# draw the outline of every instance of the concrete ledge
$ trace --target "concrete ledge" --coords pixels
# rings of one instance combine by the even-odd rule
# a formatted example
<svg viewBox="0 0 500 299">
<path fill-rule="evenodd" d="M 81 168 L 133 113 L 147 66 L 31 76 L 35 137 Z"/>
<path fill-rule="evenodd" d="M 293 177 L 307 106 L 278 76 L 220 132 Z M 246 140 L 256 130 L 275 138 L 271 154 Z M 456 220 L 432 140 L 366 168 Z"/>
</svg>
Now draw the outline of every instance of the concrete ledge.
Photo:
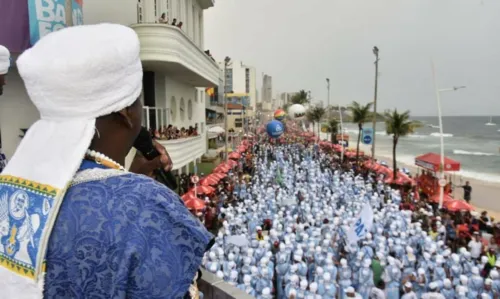
<svg viewBox="0 0 500 299">
<path fill-rule="evenodd" d="M 225 282 L 219 278 L 215 275 L 201 268 L 202 275 L 202 279 L 198 282 L 198 287 L 201 292 L 203 292 L 205 299 L 253 299 L 254 297 L 247 294 L 243 291 Z"/>
</svg>

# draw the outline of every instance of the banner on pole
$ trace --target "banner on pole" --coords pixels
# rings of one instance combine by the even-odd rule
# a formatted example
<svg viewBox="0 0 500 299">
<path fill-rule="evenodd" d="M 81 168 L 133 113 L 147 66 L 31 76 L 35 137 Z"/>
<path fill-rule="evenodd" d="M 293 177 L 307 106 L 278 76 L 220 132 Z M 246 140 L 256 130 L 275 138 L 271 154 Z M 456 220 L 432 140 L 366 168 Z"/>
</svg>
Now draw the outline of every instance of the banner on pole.
<svg viewBox="0 0 500 299">
<path fill-rule="evenodd" d="M 69 26 L 83 25 L 83 13 L 82 9 L 83 5 L 83 0 L 23 0 L 28 2 L 29 17 L 30 37 L 30 43 L 33 45 L 44 36 L 50 33 Z"/>
<path fill-rule="evenodd" d="M 355 223 L 349 230 L 347 233 L 348 243 L 355 244 L 359 240 L 363 238 L 371 230 L 373 223 L 373 211 L 369 203 L 366 203 L 358 217 Z"/>
</svg>

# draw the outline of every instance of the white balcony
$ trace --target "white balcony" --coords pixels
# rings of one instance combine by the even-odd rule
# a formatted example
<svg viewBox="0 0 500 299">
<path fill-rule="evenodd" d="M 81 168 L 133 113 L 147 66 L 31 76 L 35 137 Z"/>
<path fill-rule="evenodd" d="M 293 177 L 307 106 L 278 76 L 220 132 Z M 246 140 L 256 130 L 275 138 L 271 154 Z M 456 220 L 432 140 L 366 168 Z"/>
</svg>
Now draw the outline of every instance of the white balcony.
<svg viewBox="0 0 500 299">
<path fill-rule="evenodd" d="M 206 149 L 204 145 L 204 141 L 205 135 L 198 136 L 171 140 L 159 140 L 159 143 L 163 145 L 166 149 L 170 156 L 173 162 L 173 170 L 176 170 L 201 157 L 205 153 Z"/>
<path fill-rule="evenodd" d="M 217 86 L 219 83 L 219 66 L 197 46 L 182 30 L 177 27 L 163 24 L 144 23 L 131 25 L 138 35 L 141 45 L 141 51 L 140 56 L 145 70 L 163 73 L 178 81 L 192 86 L 205 87 Z"/>
</svg>

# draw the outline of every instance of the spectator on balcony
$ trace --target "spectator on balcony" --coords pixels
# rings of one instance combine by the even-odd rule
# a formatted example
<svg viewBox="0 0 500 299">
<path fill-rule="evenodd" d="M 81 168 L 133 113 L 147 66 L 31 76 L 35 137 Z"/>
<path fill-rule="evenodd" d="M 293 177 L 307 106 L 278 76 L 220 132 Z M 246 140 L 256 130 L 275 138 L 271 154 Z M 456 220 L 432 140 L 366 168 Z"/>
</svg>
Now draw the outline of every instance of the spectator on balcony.
<svg viewBox="0 0 500 299">
<path fill-rule="evenodd" d="M 182 21 L 178 23 L 177 26 L 179 29 L 182 29 L 183 23 Z"/>
<path fill-rule="evenodd" d="M 178 19 L 174 18 L 171 24 L 173 26 L 177 26 L 177 20 Z"/>
<path fill-rule="evenodd" d="M 165 13 L 162 13 L 161 18 L 160 16 L 159 23 L 162 24 L 168 24 L 168 20 Z"/>
</svg>

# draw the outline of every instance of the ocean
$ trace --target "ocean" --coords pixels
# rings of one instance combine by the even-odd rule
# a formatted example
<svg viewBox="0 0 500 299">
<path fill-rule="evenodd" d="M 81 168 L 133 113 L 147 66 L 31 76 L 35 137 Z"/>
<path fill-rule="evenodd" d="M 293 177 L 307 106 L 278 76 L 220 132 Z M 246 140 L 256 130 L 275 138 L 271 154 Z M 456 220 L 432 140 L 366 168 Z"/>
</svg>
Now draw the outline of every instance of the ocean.
<svg viewBox="0 0 500 299">
<path fill-rule="evenodd" d="M 488 126 L 484 124 L 490 121 L 489 117 L 466 116 L 452 117 L 443 117 L 443 129 L 445 156 L 461 162 L 461 171 L 457 174 L 465 178 L 470 178 L 490 182 L 500 183 L 500 116 L 493 118 L 493 122 L 498 124 L 494 126 Z M 440 136 L 437 117 L 414 117 L 413 119 L 423 122 L 424 126 L 418 129 L 414 134 L 400 139 L 397 149 L 397 160 L 404 163 L 413 165 L 416 156 L 430 152 L 440 154 Z M 377 126 L 376 139 L 376 155 L 386 157 L 390 166 L 392 157 L 392 138 L 385 133 L 385 124 L 378 122 Z M 350 147 L 355 147 L 357 138 L 357 125 L 346 122 L 344 129 L 350 136 Z M 370 123 L 365 127 L 371 127 Z"/>
</svg>

